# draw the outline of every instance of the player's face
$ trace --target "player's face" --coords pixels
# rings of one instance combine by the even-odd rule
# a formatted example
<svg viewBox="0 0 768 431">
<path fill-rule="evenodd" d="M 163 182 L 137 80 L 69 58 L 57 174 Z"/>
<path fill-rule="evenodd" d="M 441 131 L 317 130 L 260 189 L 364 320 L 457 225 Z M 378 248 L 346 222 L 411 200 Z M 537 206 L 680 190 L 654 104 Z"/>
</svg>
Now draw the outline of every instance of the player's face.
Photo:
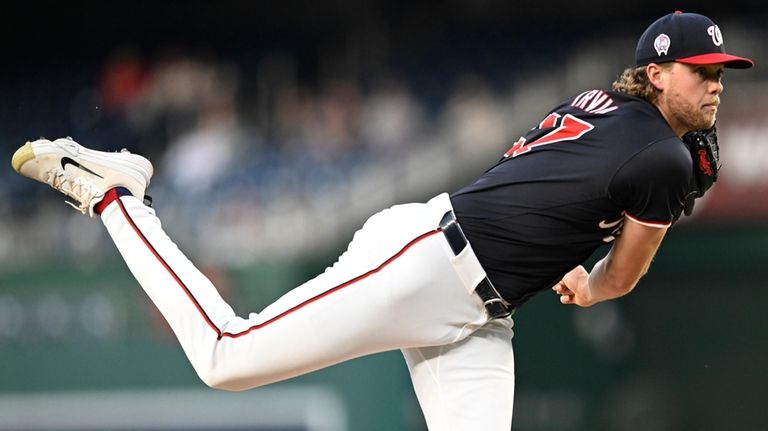
<svg viewBox="0 0 768 431">
<path fill-rule="evenodd" d="M 724 68 L 722 64 L 708 65 L 693 65 L 678 63 L 672 63 L 672 67 L 665 69 L 665 86 L 659 97 L 659 106 L 666 115 L 674 131 L 684 133 L 688 131 L 709 128 L 714 125 L 723 85 L 721 81 Z"/>
</svg>

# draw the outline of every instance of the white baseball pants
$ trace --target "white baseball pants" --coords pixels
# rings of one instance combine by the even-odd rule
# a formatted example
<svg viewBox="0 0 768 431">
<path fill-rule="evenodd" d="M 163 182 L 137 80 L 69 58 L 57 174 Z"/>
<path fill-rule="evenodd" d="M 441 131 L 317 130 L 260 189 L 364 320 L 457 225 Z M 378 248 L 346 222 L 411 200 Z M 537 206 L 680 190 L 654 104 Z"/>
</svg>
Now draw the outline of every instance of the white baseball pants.
<svg viewBox="0 0 768 431">
<path fill-rule="evenodd" d="M 189 261 L 165 233 L 154 211 L 132 196 L 124 196 L 110 204 L 100 216 L 132 273 L 169 323 L 196 372 L 208 386 L 228 390 L 245 390 L 296 376 L 360 356 L 401 348 L 410 371 L 413 385 L 430 430 L 504 431 L 511 429 L 514 383 L 511 318 L 489 321 L 481 300 L 472 290 L 485 275 L 469 245 L 456 257 L 437 225 L 451 207 L 449 197 L 444 193 L 424 204 L 399 205 L 376 214 L 360 229 L 338 261 L 317 277 L 297 287 L 260 312 L 238 318 L 208 279 Z"/>
</svg>

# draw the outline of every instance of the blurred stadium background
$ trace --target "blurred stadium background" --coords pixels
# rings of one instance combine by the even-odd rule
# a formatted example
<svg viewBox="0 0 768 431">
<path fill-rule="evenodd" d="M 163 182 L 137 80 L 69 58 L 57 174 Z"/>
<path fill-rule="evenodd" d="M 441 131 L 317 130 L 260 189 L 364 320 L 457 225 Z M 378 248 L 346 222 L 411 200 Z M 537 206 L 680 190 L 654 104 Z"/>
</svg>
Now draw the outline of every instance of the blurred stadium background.
<svg viewBox="0 0 768 431">
<path fill-rule="evenodd" d="M 424 199 L 470 182 L 554 104 L 590 87 L 606 87 L 632 60 L 636 38 L 653 19 L 672 11 L 668 2 L 648 1 L 641 7 L 599 1 L 586 4 L 560 2 L 448 1 L 438 5 L 400 1 L 316 2 L 292 0 L 279 2 L 3 2 L 0 6 L 0 153 L 8 163 L 0 176 L 0 430 L 425 430 L 402 359 L 397 351 L 361 359 L 288 382 L 238 394 L 206 390 L 197 379 L 172 335 L 128 272 L 100 224 L 68 209 L 58 194 L 15 175 L 9 164 L 12 152 L 29 138 L 69 136 L 104 151 L 124 148 L 150 156 L 157 170 L 149 191 L 172 239 L 211 277 L 241 315 L 257 310 L 332 263 L 367 215 L 394 203 Z M 722 178 L 694 213 L 673 228 L 649 274 L 631 296 L 583 310 L 562 307 L 545 292 L 516 313 L 514 343 L 517 373 L 515 430 L 767 430 L 768 420 L 763 400 L 768 383 L 767 358 L 768 192 L 768 89 L 765 71 L 768 9 L 764 4 L 737 0 L 724 3 L 697 2 L 690 10 L 710 15 L 723 29 L 727 50 L 756 59 L 754 70 L 726 73 L 719 126 L 723 161 Z"/>
</svg>

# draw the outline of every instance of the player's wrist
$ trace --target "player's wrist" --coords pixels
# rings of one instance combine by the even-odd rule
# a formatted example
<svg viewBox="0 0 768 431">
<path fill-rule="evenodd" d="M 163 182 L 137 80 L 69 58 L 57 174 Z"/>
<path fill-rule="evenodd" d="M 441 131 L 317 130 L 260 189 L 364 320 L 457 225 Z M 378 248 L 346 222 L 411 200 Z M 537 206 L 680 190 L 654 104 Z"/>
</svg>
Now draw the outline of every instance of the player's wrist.
<svg viewBox="0 0 768 431">
<path fill-rule="evenodd" d="M 606 257 L 597 262 L 588 275 L 586 282 L 587 284 L 585 297 L 585 301 L 591 305 L 620 296 L 617 286 L 612 281 L 606 269 Z"/>
</svg>

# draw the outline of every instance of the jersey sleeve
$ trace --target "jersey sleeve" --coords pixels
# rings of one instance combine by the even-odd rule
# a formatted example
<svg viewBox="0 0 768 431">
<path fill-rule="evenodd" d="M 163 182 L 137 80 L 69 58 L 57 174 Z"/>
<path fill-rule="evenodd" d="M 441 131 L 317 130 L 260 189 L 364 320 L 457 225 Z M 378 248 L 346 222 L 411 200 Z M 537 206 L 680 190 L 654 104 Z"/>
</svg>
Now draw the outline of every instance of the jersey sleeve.
<svg viewBox="0 0 768 431">
<path fill-rule="evenodd" d="M 692 190 L 692 163 L 689 155 L 682 143 L 668 138 L 649 145 L 634 155 L 617 170 L 610 184 L 609 191 L 611 198 L 625 210 L 627 217 L 642 224 L 655 227 L 668 227 L 679 218 L 684 207 L 685 198 Z"/>
</svg>

